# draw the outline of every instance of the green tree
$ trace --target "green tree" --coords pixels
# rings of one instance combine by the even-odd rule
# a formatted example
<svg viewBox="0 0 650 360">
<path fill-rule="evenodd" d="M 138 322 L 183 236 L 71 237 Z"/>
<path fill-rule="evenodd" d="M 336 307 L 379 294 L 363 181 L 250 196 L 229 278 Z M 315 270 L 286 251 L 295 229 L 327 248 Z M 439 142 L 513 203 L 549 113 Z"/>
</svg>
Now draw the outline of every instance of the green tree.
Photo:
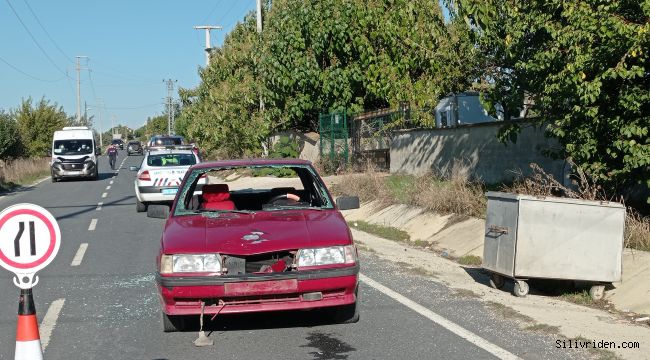
<svg viewBox="0 0 650 360">
<path fill-rule="evenodd" d="M 504 107 L 507 120 L 518 115 L 524 99 L 530 105 L 530 109 L 547 127 L 548 133 L 558 139 L 563 146 L 557 156 L 570 158 L 609 191 L 618 192 L 636 182 L 646 182 L 650 187 L 650 21 L 650 1 L 627 0 L 539 1 L 495 0 L 457 0 L 458 14 L 467 18 L 472 26 L 477 45 L 486 56 L 485 77 L 493 82 L 487 98 L 493 104 L 498 102 Z M 519 128 L 515 126 L 507 126 L 503 132 L 504 137 L 515 139 Z"/>
<path fill-rule="evenodd" d="M 12 117 L 15 119 L 26 156 L 43 156 L 49 153 L 51 146 L 54 131 L 60 130 L 71 123 L 71 118 L 55 103 L 51 103 L 43 98 L 37 103 L 34 104 L 31 97 L 22 101 L 21 106 L 11 112 Z"/>
<path fill-rule="evenodd" d="M 22 143 L 21 145 L 17 124 L 10 114 L 0 110 L 0 160 L 9 160 L 21 156 L 22 148 Z"/>
<path fill-rule="evenodd" d="M 390 106 L 395 107 L 402 101 L 408 101 L 417 106 L 434 105 L 440 97 L 450 92 L 466 90 L 477 75 L 478 57 L 466 31 L 460 31 L 467 25 L 461 21 L 445 23 L 439 3 L 435 1 L 417 2 L 406 0 L 345 0 L 301 1 L 279 0 L 274 2 L 265 22 L 262 63 L 268 116 L 282 128 L 297 128 L 317 130 L 318 113 L 346 108 L 353 112 Z"/>
</svg>

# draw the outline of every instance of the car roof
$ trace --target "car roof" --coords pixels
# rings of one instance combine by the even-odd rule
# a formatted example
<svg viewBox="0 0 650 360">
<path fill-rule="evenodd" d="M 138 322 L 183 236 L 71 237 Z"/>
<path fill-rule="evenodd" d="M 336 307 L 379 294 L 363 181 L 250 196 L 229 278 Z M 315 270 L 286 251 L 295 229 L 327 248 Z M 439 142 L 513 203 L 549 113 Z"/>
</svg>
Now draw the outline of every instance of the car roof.
<svg viewBox="0 0 650 360">
<path fill-rule="evenodd" d="M 193 168 L 197 169 L 201 169 L 219 167 L 234 167 L 257 166 L 284 165 L 292 166 L 290 165 L 300 166 L 311 165 L 311 162 L 307 160 L 297 159 L 235 159 L 231 160 L 225 160 L 204 162 L 194 165 Z"/>
<path fill-rule="evenodd" d="M 195 153 L 191 150 L 171 149 L 162 149 L 158 150 L 153 150 L 149 151 L 148 155 L 152 155 L 171 154 L 193 154 Z"/>
</svg>

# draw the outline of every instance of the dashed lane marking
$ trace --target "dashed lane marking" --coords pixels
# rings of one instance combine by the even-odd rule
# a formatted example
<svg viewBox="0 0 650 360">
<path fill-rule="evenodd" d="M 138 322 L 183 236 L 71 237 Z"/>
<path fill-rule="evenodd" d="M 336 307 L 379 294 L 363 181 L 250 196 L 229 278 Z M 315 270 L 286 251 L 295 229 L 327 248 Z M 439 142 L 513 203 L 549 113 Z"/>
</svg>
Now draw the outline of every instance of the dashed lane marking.
<svg viewBox="0 0 650 360">
<path fill-rule="evenodd" d="M 96 227 L 97 223 L 97 219 L 92 219 L 88 228 L 88 231 L 94 231 Z"/>
<path fill-rule="evenodd" d="M 368 277 L 362 274 L 358 274 L 361 281 L 391 298 L 451 332 L 486 351 L 500 359 L 520 359 L 519 357 L 464 328 L 406 297 Z"/>
<path fill-rule="evenodd" d="M 49 307 L 40 325 L 40 335 L 42 348 L 43 352 L 47 347 L 49 343 L 52 332 L 54 329 L 63 306 L 65 302 L 64 298 L 54 300 Z"/>
<path fill-rule="evenodd" d="M 113 180 L 112 180 L 108 183 L 112 185 L 114 182 Z"/>
<path fill-rule="evenodd" d="M 110 185 L 106 187 L 106 190 L 110 190 L 111 186 Z"/>
<path fill-rule="evenodd" d="M 102 210 L 101 209 L 103 205 L 103 202 L 99 202 L 97 205 L 96 211 Z"/>
<path fill-rule="evenodd" d="M 101 194 L 103 195 L 100 197 L 105 198 L 107 197 L 107 193 L 105 192 Z"/>
<path fill-rule="evenodd" d="M 73 259 L 70 266 L 79 266 L 81 263 L 88 247 L 88 243 L 81 243 L 79 248 Z"/>
</svg>

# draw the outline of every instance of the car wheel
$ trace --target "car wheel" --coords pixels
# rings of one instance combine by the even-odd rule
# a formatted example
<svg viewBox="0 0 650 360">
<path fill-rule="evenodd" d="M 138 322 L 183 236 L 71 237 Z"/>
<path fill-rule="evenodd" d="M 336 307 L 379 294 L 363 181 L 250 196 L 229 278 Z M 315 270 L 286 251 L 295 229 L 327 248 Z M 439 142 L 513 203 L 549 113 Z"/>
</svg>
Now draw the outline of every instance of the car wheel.
<svg viewBox="0 0 650 360">
<path fill-rule="evenodd" d="M 98 180 L 98 169 L 96 165 L 94 173 L 91 179 L 94 181 Z"/>
<path fill-rule="evenodd" d="M 54 175 L 53 171 L 51 171 L 51 181 L 52 183 L 56 183 L 57 182 L 57 178 Z"/>
<path fill-rule="evenodd" d="M 356 294 L 356 299 L 355 303 L 334 308 L 333 320 L 337 323 L 341 324 L 345 324 L 354 323 L 358 322 L 360 318 L 359 306 L 360 302 L 359 292 L 357 287 Z"/>
<path fill-rule="evenodd" d="M 141 202 L 140 201 L 136 199 L 136 211 L 139 212 L 143 212 L 147 211 L 147 205 L 145 203 Z"/>
<path fill-rule="evenodd" d="M 167 333 L 172 332 L 182 331 L 185 326 L 185 320 L 183 316 L 176 316 L 168 315 L 161 311 L 162 317 L 162 323 L 163 331 Z"/>
</svg>

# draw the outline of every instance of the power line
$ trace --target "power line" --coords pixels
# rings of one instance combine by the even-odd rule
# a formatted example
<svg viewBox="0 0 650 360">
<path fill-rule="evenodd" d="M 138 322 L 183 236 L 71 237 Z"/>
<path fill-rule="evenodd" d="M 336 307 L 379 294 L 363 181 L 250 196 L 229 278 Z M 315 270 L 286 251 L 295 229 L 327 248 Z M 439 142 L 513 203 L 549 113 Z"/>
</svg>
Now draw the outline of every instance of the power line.
<svg viewBox="0 0 650 360">
<path fill-rule="evenodd" d="M 67 59 L 71 62 L 74 63 L 74 62 L 58 45 L 43 25 L 40 20 L 31 7 L 27 1 L 28 0 L 23 0 L 23 1 L 31 13 L 34 17 L 41 28 L 45 33 L 49 39 L 59 52 Z"/>
<path fill-rule="evenodd" d="M 38 81 L 46 82 L 51 83 L 58 82 L 66 78 L 68 76 L 67 75 L 62 77 L 58 79 L 53 80 L 43 79 L 30 74 L 13 65 L 1 57 L 0 56 L 0 61 L 2 62 L 14 70 L 28 77 Z"/>
<path fill-rule="evenodd" d="M 157 103 L 149 104 L 140 106 L 128 107 L 102 107 L 103 109 L 110 110 L 133 110 L 147 108 L 157 106 L 155 107 L 160 106 L 161 103 L 159 102 Z"/>
<path fill-rule="evenodd" d="M 205 23 L 208 19 L 211 16 L 221 3 L 221 0 L 217 0 L 215 5 L 210 11 L 206 17 L 201 21 L 201 23 Z"/>
<path fill-rule="evenodd" d="M 23 27 L 29 35 L 33 41 L 53 66 L 66 76 L 68 76 L 66 72 L 61 69 L 52 59 L 38 42 L 34 36 L 26 25 L 20 17 L 12 5 L 9 0 L 5 0 L 8 5 Z"/>
</svg>

